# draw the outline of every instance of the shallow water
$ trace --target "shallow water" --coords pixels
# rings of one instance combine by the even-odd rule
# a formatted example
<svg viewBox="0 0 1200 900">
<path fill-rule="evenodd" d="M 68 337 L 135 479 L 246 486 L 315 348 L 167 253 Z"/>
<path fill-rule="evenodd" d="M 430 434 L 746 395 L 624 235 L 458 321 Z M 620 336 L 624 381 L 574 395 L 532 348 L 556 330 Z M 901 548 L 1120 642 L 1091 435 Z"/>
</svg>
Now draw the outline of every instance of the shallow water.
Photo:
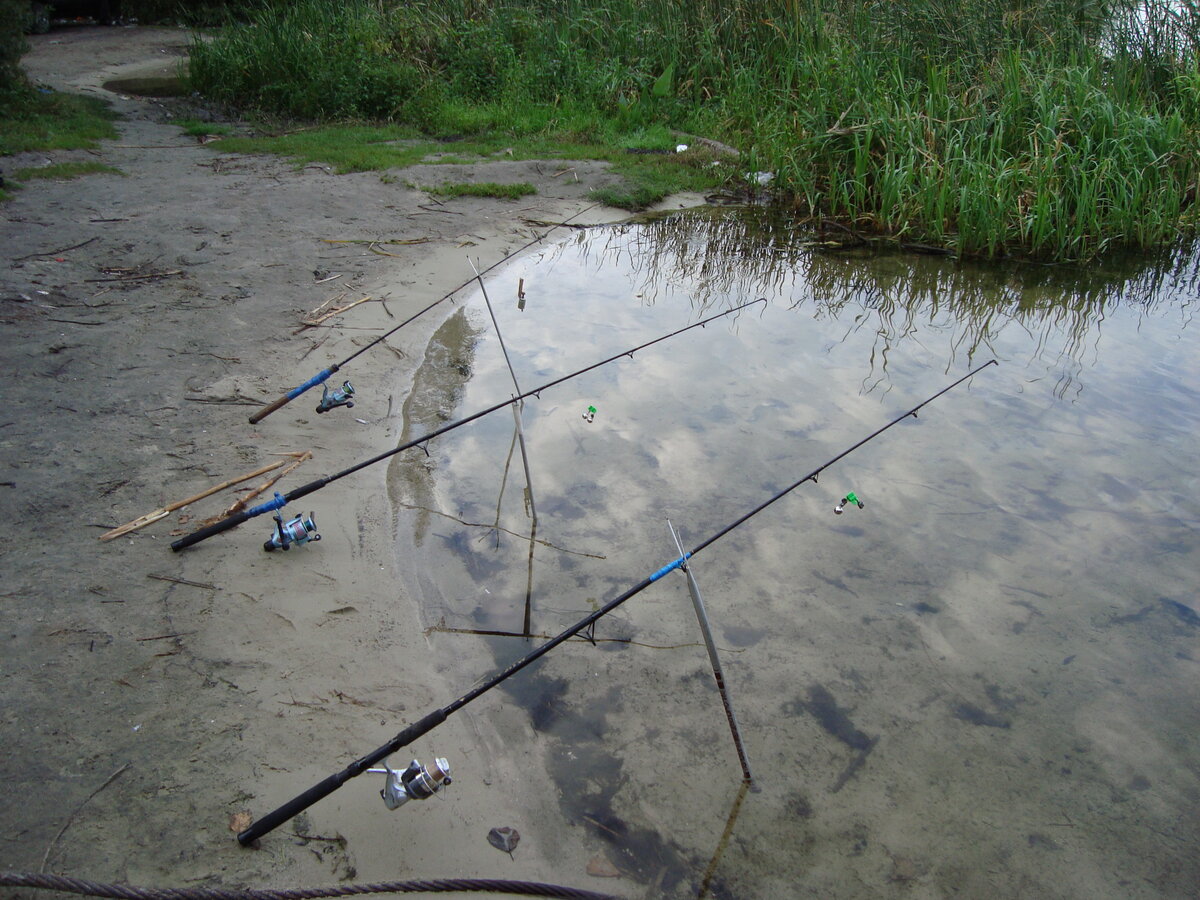
<svg viewBox="0 0 1200 900">
<path fill-rule="evenodd" d="M 395 459 L 390 475 L 402 541 L 425 562 L 414 582 L 436 648 L 487 640 L 499 669 L 676 558 L 668 518 L 691 548 L 977 366 L 999 361 L 830 467 L 698 554 L 693 560 L 759 791 L 747 793 L 682 573 L 671 573 L 597 623 L 594 645 L 575 639 L 503 684 L 503 702 L 521 702 L 548 753 L 564 816 L 620 869 L 664 897 L 907 896 L 1195 896 L 1200 815 L 1198 655 L 1200 348 L 1193 319 L 1196 253 L 1076 268 L 970 264 L 925 256 L 820 252 L 802 231 L 764 214 L 699 211 L 647 223 L 587 231 L 488 276 L 486 289 L 522 391 L 758 296 L 767 303 L 691 331 L 526 400 L 521 416 L 532 490 L 528 489 L 513 416 L 504 409 Z M 516 394 L 484 297 L 479 291 L 435 336 L 405 412 L 410 437 Z M 834 505 L 851 490 L 865 503 L 835 516 Z"/>
</svg>

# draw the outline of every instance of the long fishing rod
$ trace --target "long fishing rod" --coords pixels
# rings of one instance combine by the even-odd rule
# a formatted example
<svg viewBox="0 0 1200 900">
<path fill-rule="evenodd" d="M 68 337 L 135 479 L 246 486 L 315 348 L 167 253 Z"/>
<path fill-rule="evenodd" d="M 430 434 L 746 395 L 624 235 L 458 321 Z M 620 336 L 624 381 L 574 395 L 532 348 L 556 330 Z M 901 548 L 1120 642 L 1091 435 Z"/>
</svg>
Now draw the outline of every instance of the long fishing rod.
<svg viewBox="0 0 1200 900">
<path fill-rule="evenodd" d="M 348 781 L 424 735 L 443 722 L 452 714 L 497 686 L 575 635 L 581 632 L 672 571 L 681 567 L 691 558 L 807 481 L 815 482 L 823 471 L 910 416 L 916 417 L 919 410 L 989 366 L 997 364 L 994 359 L 973 370 L 859 441 L 737 519 L 620 595 L 446 706 L 432 712 L 402 731 L 385 744 L 320 782 L 252 824 L 237 835 L 238 842 L 247 846 L 331 793 Z"/>
<path fill-rule="evenodd" d="M 248 420 L 250 424 L 255 424 L 310 389 L 321 384 L 360 355 L 386 340 L 391 335 L 470 285 L 476 279 L 472 277 L 391 329 L 365 345 L 340 362 L 335 363 L 251 415 Z M 476 275 L 485 274 L 545 239 L 554 229 L 566 225 L 573 219 L 592 209 L 594 205 L 574 214 L 524 245 L 511 252 Z"/>
<path fill-rule="evenodd" d="M 301 486 L 283 495 L 278 494 L 270 501 L 242 511 L 174 541 L 171 545 L 172 550 L 178 551 L 234 527 L 256 516 L 282 508 L 287 503 L 312 493 L 344 477 L 469 423 L 502 408 L 509 406 L 531 396 L 539 396 L 543 391 L 624 357 L 632 358 L 634 353 L 744 309 L 757 303 L 766 303 L 766 298 L 758 298 L 649 341 L 505 400 L 370 458 L 341 471 Z"/>
</svg>

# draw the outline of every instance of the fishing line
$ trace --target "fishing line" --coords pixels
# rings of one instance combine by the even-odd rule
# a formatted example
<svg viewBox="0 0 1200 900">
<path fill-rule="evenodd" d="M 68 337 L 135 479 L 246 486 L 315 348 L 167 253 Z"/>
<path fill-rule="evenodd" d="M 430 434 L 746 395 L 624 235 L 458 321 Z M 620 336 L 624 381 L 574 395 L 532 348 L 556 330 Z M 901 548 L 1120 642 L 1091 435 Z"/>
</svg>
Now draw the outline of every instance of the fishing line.
<svg viewBox="0 0 1200 900">
<path fill-rule="evenodd" d="M 284 495 L 276 494 L 272 500 L 237 513 L 210 526 L 198 530 L 171 543 L 172 550 L 178 551 L 236 526 L 261 514 L 280 509 L 288 503 L 312 493 L 331 483 L 415 446 L 424 444 L 433 438 L 453 430 L 500 409 L 511 405 L 531 396 L 540 396 L 541 392 L 624 357 L 632 358 L 634 353 L 759 303 L 767 304 L 766 298 L 758 298 L 646 342 L 491 406 L 368 459 L 333 475 L 327 476 L 299 487 Z"/>
<path fill-rule="evenodd" d="M 245 847 L 295 816 L 382 760 L 426 734 L 454 713 L 500 684 L 575 635 L 592 627 L 600 619 L 672 571 L 682 567 L 688 560 L 725 535 L 808 481 L 816 482 L 820 473 L 908 417 L 916 418 L 919 410 L 989 366 L 998 364 L 993 358 L 870 434 L 768 499 L 620 595 L 446 706 L 432 712 L 402 731 L 385 744 L 330 776 L 252 824 L 237 835 L 238 841 Z"/>
<path fill-rule="evenodd" d="M 357 357 L 381 343 L 396 332 L 465 288 L 481 275 L 487 273 L 543 240 L 556 228 L 567 225 L 572 220 L 595 208 L 595 204 L 574 214 L 491 265 L 410 317 L 354 352 L 343 360 L 328 367 L 250 416 L 248 420 L 250 424 L 255 424 L 310 389 L 321 384 Z M 352 387 L 348 393 L 353 394 Z"/>
</svg>

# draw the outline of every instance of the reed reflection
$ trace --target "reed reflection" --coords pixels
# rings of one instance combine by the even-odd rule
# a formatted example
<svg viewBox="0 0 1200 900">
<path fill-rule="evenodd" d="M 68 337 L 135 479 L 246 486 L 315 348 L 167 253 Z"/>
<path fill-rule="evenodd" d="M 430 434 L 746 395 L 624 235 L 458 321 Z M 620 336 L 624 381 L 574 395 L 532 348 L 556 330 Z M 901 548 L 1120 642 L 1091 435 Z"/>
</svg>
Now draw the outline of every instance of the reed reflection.
<svg viewBox="0 0 1200 900">
<path fill-rule="evenodd" d="M 728 303 L 730 297 L 767 296 L 798 312 L 846 323 L 843 341 L 852 333 L 874 332 L 863 381 L 866 390 L 889 387 L 888 353 L 918 333 L 945 336 L 945 371 L 973 363 L 979 355 L 997 356 L 996 339 L 1008 329 L 1018 329 L 1030 338 L 1017 343 L 1030 349 L 1024 366 L 1043 364 L 1058 371 L 1055 394 L 1061 398 L 1083 390 L 1083 373 L 1094 363 L 1104 321 L 1117 307 L 1135 307 L 1141 316 L 1179 310 L 1181 328 L 1190 324 L 1198 276 L 1196 245 L 1186 241 L 1163 253 L 1114 258 L 1089 266 L 1049 266 L 1015 261 L 985 264 L 864 246 L 848 248 L 808 225 L 766 207 L 735 210 L 706 208 L 652 217 L 599 231 L 581 232 L 552 251 L 611 279 L 618 272 L 641 303 L 650 307 L 680 294 L 700 313 Z"/>
</svg>

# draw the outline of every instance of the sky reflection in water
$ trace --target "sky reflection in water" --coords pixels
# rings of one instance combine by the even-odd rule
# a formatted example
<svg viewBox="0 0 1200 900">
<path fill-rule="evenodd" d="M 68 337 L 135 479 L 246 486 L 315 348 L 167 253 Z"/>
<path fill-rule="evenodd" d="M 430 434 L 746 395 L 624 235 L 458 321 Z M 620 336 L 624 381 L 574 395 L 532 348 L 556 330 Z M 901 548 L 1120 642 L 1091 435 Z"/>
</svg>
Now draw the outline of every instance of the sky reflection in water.
<svg viewBox="0 0 1200 900">
<path fill-rule="evenodd" d="M 1200 880 L 1194 854 L 1200 805 L 1197 628 L 1182 609 L 1197 609 L 1200 364 L 1194 324 L 1196 257 L 1190 249 L 1162 259 L 1065 268 L 1020 264 L 981 266 L 933 257 L 819 252 L 786 220 L 705 212 L 578 234 L 489 276 L 486 285 L 522 391 L 758 295 L 769 302 L 563 384 L 524 404 L 523 419 L 538 526 L 530 557 L 531 520 L 512 416 L 500 411 L 433 443 L 429 460 L 412 453 L 394 471 L 394 494 L 430 573 L 420 586 L 428 626 L 553 635 L 672 559 L 669 516 L 689 548 L 982 362 L 999 361 L 710 547 L 695 562 L 755 771 L 770 789 L 737 803 L 739 770 L 681 575 L 668 577 L 600 623 L 597 647 L 566 645 L 508 685 L 545 739 L 568 823 L 585 828 L 629 876 L 662 883 L 663 896 L 790 897 L 798 884 L 822 896 L 897 896 L 913 887 L 978 896 L 1181 896 Z M 480 293 L 443 331 L 432 365 L 442 416 L 468 414 L 516 393 Z M 522 639 L 491 638 L 498 664 L 528 651 Z M 852 489 L 866 504 L 835 517 L 833 505 Z M 408 428 L 444 422 L 416 403 Z M 717 853 L 733 808 L 732 839 Z"/>
</svg>

